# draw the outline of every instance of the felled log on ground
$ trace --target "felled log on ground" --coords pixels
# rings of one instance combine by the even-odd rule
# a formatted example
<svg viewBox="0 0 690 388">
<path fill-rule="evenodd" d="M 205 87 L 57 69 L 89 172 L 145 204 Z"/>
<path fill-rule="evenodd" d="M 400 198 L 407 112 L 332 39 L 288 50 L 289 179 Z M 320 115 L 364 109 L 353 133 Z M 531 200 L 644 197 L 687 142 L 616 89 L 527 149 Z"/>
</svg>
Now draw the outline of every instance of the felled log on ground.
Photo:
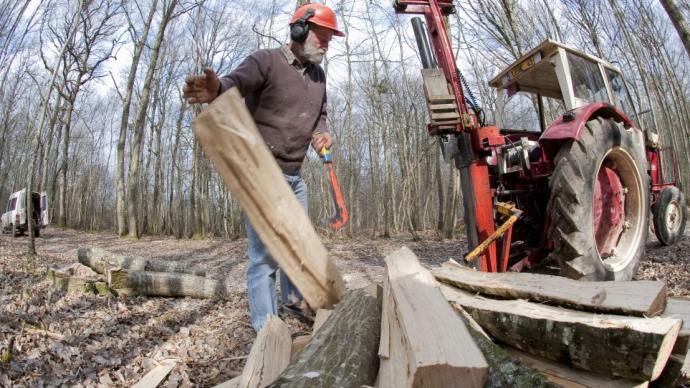
<svg viewBox="0 0 690 388">
<path fill-rule="evenodd" d="M 118 294 L 175 297 L 214 298 L 224 298 L 226 295 L 226 290 L 223 283 L 217 280 L 195 275 L 178 273 L 155 272 L 141 271 L 133 271 L 121 269 L 111 269 L 108 273 L 108 283 Z"/>
<path fill-rule="evenodd" d="M 431 387 L 483 387 L 488 375 L 488 365 L 461 318 L 456 314 L 441 293 L 436 282 L 430 272 L 423 267 L 413 252 L 407 248 L 402 248 L 385 258 L 386 272 L 384 283 L 388 289 L 383 304 L 385 322 L 382 322 L 381 334 L 388 338 L 381 338 L 381 362 L 377 386 L 382 388 Z"/>
<path fill-rule="evenodd" d="M 115 295 L 113 291 L 100 276 L 89 268 L 80 264 L 77 263 L 66 266 L 48 267 L 46 273 L 47 278 L 53 287 L 60 290 L 75 294 L 87 294 L 110 295 Z"/>
<path fill-rule="evenodd" d="M 288 326 L 276 316 L 269 316 L 264 326 L 258 334 L 253 344 L 248 358 L 238 383 L 238 388 L 262 388 L 274 381 L 284 370 L 290 361 L 292 341 Z"/>
<path fill-rule="evenodd" d="M 674 297 L 669 297 L 667 303 L 666 308 L 661 316 L 663 317 L 680 319 L 683 321 L 683 325 L 679 333 L 673 352 L 675 354 L 685 355 L 690 351 L 689 347 L 690 337 L 690 299 Z"/>
<path fill-rule="evenodd" d="M 555 388 L 559 386 L 549 382 L 546 376 L 538 371 L 514 361 L 508 352 L 493 342 L 490 338 L 468 313 L 463 310 L 461 306 L 454 304 L 453 306 L 465 323 L 475 342 L 482 352 L 489 366 L 489 372 L 487 381 L 484 388 L 500 388 L 504 387 L 525 388 L 536 388 L 543 387 Z"/>
<path fill-rule="evenodd" d="M 586 311 L 646 317 L 656 316 L 663 311 L 666 304 L 666 284 L 660 281 L 634 281 L 604 282 L 579 281 L 557 276 L 539 274 L 510 272 L 500 273 L 480 272 L 447 262 L 443 266 L 432 271 L 437 280 L 450 285 L 473 292 L 509 299 L 524 299 Z"/>
<path fill-rule="evenodd" d="M 373 286 L 362 289 L 352 290 L 346 293 L 342 301 L 336 305 L 334 311 L 318 330 L 314 332 L 311 339 L 275 382 L 270 387 L 296 388 L 323 387 L 358 387 L 373 384 L 378 370 L 377 352 L 380 326 L 381 306 L 380 288 Z"/>
<path fill-rule="evenodd" d="M 215 99 L 193 122 L 194 133 L 232 194 L 237 198 L 252 224 L 272 256 L 300 291 L 312 308 L 328 308 L 339 301 L 345 290 L 345 285 L 341 275 L 320 239 L 309 219 L 286 182 L 281 171 L 258 130 L 237 88 L 232 88 Z"/>
<path fill-rule="evenodd" d="M 521 350 L 575 367 L 611 376 L 624 377 L 639 381 L 653 380 L 659 376 L 670 355 L 681 325 L 681 320 L 657 317 L 645 318 L 596 314 L 543 305 L 522 300 L 496 300 L 473 295 L 469 293 L 443 284 L 442 290 L 447 299 L 462 306 L 492 337 Z"/>
<path fill-rule="evenodd" d="M 98 273 L 102 274 L 106 274 L 108 268 L 113 267 L 135 271 L 166 272 L 191 274 L 198 276 L 206 276 L 205 270 L 190 268 L 187 264 L 171 261 L 147 259 L 139 256 L 127 256 L 114 253 L 95 247 L 80 247 L 78 250 L 78 259 L 80 263 L 89 267 Z"/>
</svg>

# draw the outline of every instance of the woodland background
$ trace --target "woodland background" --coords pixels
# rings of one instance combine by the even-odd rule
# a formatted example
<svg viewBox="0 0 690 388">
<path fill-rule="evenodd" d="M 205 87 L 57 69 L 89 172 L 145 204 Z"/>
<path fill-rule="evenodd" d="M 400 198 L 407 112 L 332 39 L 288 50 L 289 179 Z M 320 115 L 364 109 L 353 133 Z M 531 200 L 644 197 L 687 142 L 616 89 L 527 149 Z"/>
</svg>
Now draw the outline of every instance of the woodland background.
<svg viewBox="0 0 690 388">
<path fill-rule="evenodd" d="M 9 194 L 31 184 L 35 191 L 48 191 L 52 224 L 85 230 L 108 230 L 135 238 L 147 233 L 202 238 L 211 235 L 236 239 L 243 234 L 241 210 L 203 154 L 189 125 L 201 108 L 185 104 L 180 93 L 185 76 L 210 66 L 223 75 L 254 50 L 276 46 L 288 39 L 287 24 L 297 5 L 294 0 L 55 0 L 33 1 L 0 0 L 0 201 L 4 204 Z M 438 229 L 451 238 L 461 221 L 458 171 L 442 160 L 436 140 L 426 134 L 427 111 L 421 84 L 420 67 L 409 16 L 396 16 L 388 0 L 330 0 L 325 3 L 335 9 L 346 37 L 333 40 L 324 66 L 328 77 L 329 125 L 334 136 L 335 165 L 352 217 L 343 234 L 369 236 Z M 624 72 L 635 104 L 646 125 L 657 127 L 663 146 L 674 146 L 682 191 L 690 194 L 690 32 L 690 2 L 667 0 L 457 0 L 457 14 L 450 17 L 450 30 L 458 64 L 491 123 L 495 113 L 495 95 L 486 84 L 499 70 L 549 37 L 614 63 Z M 310 214 L 318 227 L 328 216 L 327 186 L 319 159 L 311 152 L 303 170 L 310 188 Z"/>
</svg>

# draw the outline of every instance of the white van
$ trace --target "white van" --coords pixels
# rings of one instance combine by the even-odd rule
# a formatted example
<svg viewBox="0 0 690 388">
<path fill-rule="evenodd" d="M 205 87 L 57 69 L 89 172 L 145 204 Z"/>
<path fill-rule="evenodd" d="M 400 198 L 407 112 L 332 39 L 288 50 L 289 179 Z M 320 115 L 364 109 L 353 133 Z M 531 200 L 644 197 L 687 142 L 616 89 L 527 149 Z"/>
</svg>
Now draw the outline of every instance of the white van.
<svg viewBox="0 0 690 388">
<path fill-rule="evenodd" d="M 1 220 L 3 233 L 11 232 L 14 237 L 23 235 L 27 230 L 26 194 L 26 188 L 10 195 L 6 208 Z M 40 237 L 40 230 L 49 224 L 47 196 L 45 192 L 33 192 L 31 197 L 33 204 L 33 210 L 34 236 Z"/>
</svg>

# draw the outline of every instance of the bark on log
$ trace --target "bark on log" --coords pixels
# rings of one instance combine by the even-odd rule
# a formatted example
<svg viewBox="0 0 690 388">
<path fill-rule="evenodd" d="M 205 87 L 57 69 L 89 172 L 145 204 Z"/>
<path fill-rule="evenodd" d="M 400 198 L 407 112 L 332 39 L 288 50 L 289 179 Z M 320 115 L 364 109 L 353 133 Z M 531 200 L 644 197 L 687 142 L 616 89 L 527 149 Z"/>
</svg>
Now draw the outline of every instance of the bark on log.
<svg viewBox="0 0 690 388">
<path fill-rule="evenodd" d="M 187 274 L 158 272 L 138 271 L 132 271 L 120 269 L 111 269 L 108 274 L 108 283 L 118 294 L 175 297 L 214 298 L 224 298 L 226 295 L 226 290 L 223 283 L 217 280 L 204 277 Z"/>
<path fill-rule="evenodd" d="M 524 366 L 535 369 L 544 374 L 549 381 L 560 386 L 571 388 L 645 388 L 650 384 L 647 382 L 639 382 L 632 380 L 621 378 L 615 378 L 587 371 L 575 369 L 546 359 L 523 352 L 511 347 L 505 347 L 504 350 L 514 359 Z"/>
<path fill-rule="evenodd" d="M 462 306 L 490 335 L 505 343 L 521 350 L 575 367 L 611 376 L 624 377 L 639 381 L 652 380 L 659 376 L 669 356 L 681 325 L 679 320 L 659 317 L 645 318 L 595 314 L 542 305 L 521 300 L 495 300 L 476 296 L 443 284 L 442 290 L 447 299 Z"/>
<path fill-rule="evenodd" d="M 649 385 L 652 387 L 666 388 L 667 387 L 677 387 L 683 384 L 687 384 L 690 380 L 688 378 L 687 371 L 683 370 L 684 363 L 686 358 L 678 355 L 672 355 L 669 359 L 661 375 Z"/>
<path fill-rule="evenodd" d="M 381 306 L 380 288 L 376 287 L 349 291 L 317 332 L 314 333 L 310 341 L 298 354 L 296 358 L 270 387 L 293 387 L 297 388 L 320 387 L 357 387 L 373 384 L 378 370 L 377 352 L 380 326 Z"/>
<path fill-rule="evenodd" d="M 683 325 L 679 333 L 673 352 L 675 354 L 685 355 L 689 351 L 690 333 L 690 299 L 684 298 L 672 297 L 668 299 L 666 308 L 661 316 L 663 317 L 680 319 L 683 321 Z"/>
<path fill-rule="evenodd" d="M 388 296 L 383 303 L 387 322 L 382 322 L 382 333 L 388 333 L 388 338 L 380 340 L 383 346 L 388 345 L 389 349 L 380 349 L 378 354 L 382 354 L 377 385 L 382 388 L 433 387 L 483 387 L 488 373 L 488 366 L 480 350 L 474 342 L 463 321 L 458 317 L 439 290 L 437 283 L 429 271 L 422 267 L 414 253 L 405 247 L 385 258 L 387 275 Z"/>
<path fill-rule="evenodd" d="M 97 276 L 92 276 L 86 271 L 74 267 L 81 264 L 75 264 L 67 267 L 59 268 L 48 267 L 47 272 L 47 278 L 54 288 L 70 293 L 77 294 L 90 294 L 107 295 L 116 296 L 111 288 Z M 78 276 L 71 276 L 74 274 L 80 274 L 86 277 Z M 89 268 L 83 267 L 87 270 L 93 272 Z"/>
<path fill-rule="evenodd" d="M 264 326 L 258 334 L 253 344 L 238 385 L 239 388 L 263 388 L 275 380 L 287 366 L 290 361 L 292 342 L 288 326 L 276 316 L 269 316 Z"/>
<path fill-rule="evenodd" d="M 286 182 L 280 169 L 258 130 L 237 88 L 232 88 L 215 99 L 192 123 L 195 135 L 235 198 L 239 201 L 259 236 L 277 263 L 300 291 L 312 308 L 328 308 L 339 301 L 345 290 L 345 285 L 341 275 L 320 239 L 309 219 Z"/>
<path fill-rule="evenodd" d="M 78 259 L 80 263 L 89 267 L 98 273 L 102 274 L 106 274 L 108 268 L 114 267 L 136 271 L 165 272 L 190 274 L 198 276 L 206 276 L 205 270 L 195 269 L 188 266 L 182 263 L 148 259 L 138 256 L 127 256 L 113 253 L 99 248 L 91 247 L 80 247 L 78 250 Z"/>
<path fill-rule="evenodd" d="M 465 323 L 475 342 L 482 352 L 489 366 L 489 373 L 487 382 L 483 388 L 500 388 L 504 387 L 527 388 L 535 388 L 542 387 L 554 388 L 559 386 L 548 381 L 545 375 L 538 371 L 515 362 L 508 352 L 493 342 L 474 319 L 457 304 L 452 304 Z"/>
<path fill-rule="evenodd" d="M 524 299 L 586 311 L 646 317 L 656 316 L 663 311 L 666 303 L 666 286 L 664 282 L 656 281 L 637 281 L 601 282 L 579 281 L 551 275 L 512 272 L 500 273 L 480 272 L 447 262 L 440 268 L 431 271 L 439 281 L 465 290 L 506 299 Z"/>
</svg>

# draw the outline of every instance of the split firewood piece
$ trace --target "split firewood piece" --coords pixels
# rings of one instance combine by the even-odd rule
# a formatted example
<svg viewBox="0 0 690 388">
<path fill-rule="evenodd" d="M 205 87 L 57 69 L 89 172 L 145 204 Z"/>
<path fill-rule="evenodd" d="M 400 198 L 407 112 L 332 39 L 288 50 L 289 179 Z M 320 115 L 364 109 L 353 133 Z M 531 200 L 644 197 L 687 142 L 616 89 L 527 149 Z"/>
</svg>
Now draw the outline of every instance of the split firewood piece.
<svg viewBox="0 0 690 388">
<path fill-rule="evenodd" d="M 292 342 L 291 350 L 290 361 L 292 361 L 297 358 L 296 357 L 298 353 L 302 350 L 311 339 L 312 335 L 303 335 L 295 338 Z"/>
<path fill-rule="evenodd" d="M 176 364 L 176 360 L 168 359 L 160 362 L 160 364 L 155 367 L 150 371 L 138 382 L 131 387 L 133 388 L 154 388 L 158 386 L 166 377 L 172 370 Z"/>
<path fill-rule="evenodd" d="M 660 376 L 650 384 L 653 387 L 677 387 L 690 382 L 687 367 L 687 358 L 679 355 L 672 355 L 669 359 Z M 685 364 L 685 370 L 684 371 L 684 363 Z"/>
<path fill-rule="evenodd" d="M 333 310 L 329 309 L 318 309 L 316 312 L 312 329 L 312 332 L 316 332 L 330 316 L 332 314 Z"/>
<path fill-rule="evenodd" d="M 240 203 L 259 236 L 277 263 L 300 291 L 312 308 L 328 308 L 339 301 L 345 290 L 344 280 L 315 230 L 310 220 L 286 182 L 280 169 L 258 130 L 237 88 L 232 88 L 215 99 L 192 123 L 195 135 L 201 144 L 205 153 L 213 163 L 225 184 Z"/>
<path fill-rule="evenodd" d="M 674 297 L 670 297 L 667 302 L 666 308 L 661 316 L 667 318 L 675 318 L 683 320 L 683 325 L 677 338 L 673 353 L 676 354 L 684 355 L 690 351 L 689 347 L 690 337 L 690 299 Z"/>
<path fill-rule="evenodd" d="M 364 289 L 350 290 L 344 297 L 320 329 L 313 334 L 311 339 L 281 375 L 270 387 L 291 387 L 298 388 L 321 387 L 358 387 L 373 384 L 379 369 L 377 355 L 381 310 L 380 288 L 373 286 Z"/>
<path fill-rule="evenodd" d="M 531 367 L 526 366 L 519 362 L 515 362 L 507 351 L 494 343 L 473 318 L 457 304 L 452 304 L 465 323 L 475 342 L 482 352 L 489 365 L 489 373 L 487 382 L 483 388 L 499 388 L 506 387 L 555 388 L 560 385 L 550 383 L 545 375 Z"/>
<path fill-rule="evenodd" d="M 78 250 L 78 258 L 79 262 L 91 268 L 95 271 L 104 275 L 109 267 L 116 267 L 136 271 L 166 272 L 192 274 L 198 276 L 206 276 L 205 270 L 190 268 L 187 264 L 171 261 L 147 259 L 139 256 L 129 256 L 117 254 L 95 247 L 80 247 Z"/>
<path fill-rule="evenodd" d="M 213 298 L 224 298 L 226 295 L 226 290 L 224 284 L 220 281 L 200 276 L 178 273 L 135 271 L 114 268 L 108 271 L 108 283 L 118 294 L 127 295 L 140 295 L 174 297 Z"/>
<path fill-rule="evenodd" d="M 595 314 L 549 306 L 520 300 L 496 300 L 474 295 L 443 284 L 441 288 L 448 301 L 461 305 L 490 335 L 504 343 L 529 353 L 564 363 L 570 366 L 612 376 L 628 378 L 639 381 L 648 381 L 658 377 L 670 355 L 681 325 L 681 320 L 657 317 L 645 318 Z"/>
<path fill-rule="evenodd" d="M 270 315 L 267 319 L 265 324 L 258 334 L 253 344 L 248 358 L 238 384 L 238 388 L 263 388 L 275 380 L 285 369 L 290 361 L 292 341 L 288 326 L 281 320 L 278 317 Z"/>
<path fill-rule="evenodd" d="M 441 293 L 437 284 L 430 272 L 423 267 L 413 252 L 407 248 L 402 248 L 385 258 L 388 290 L 383 306 L 388 323 L 382 323 L 382 332 L 388 332 L 388 338 L 380 340 L 382 344 L 388 344 L 389 349 L 380 349 L 378 353 L 389 356 L 381 358 L 378 380 L 378 387 L 386 388 L 425 387 L 483 387 L 488 375 L 488 365 L 481 351 L 476 345 L 463 321 L 453 310 Z"/>
<path fill-rule="evenodd" d="M 666 303 L 666 282 L 656 281 L 640 281 L 594 282 L 573 280 L 558 276 L 515 272 L 493 273 L 481 272 L 446 262 L 443 266 L 432 271 L 437 280 L 468 291 L 509 299 L 523 299 L 585 311 L 649 317 L 658 315 L 663 311 Z"/>
</svg>

